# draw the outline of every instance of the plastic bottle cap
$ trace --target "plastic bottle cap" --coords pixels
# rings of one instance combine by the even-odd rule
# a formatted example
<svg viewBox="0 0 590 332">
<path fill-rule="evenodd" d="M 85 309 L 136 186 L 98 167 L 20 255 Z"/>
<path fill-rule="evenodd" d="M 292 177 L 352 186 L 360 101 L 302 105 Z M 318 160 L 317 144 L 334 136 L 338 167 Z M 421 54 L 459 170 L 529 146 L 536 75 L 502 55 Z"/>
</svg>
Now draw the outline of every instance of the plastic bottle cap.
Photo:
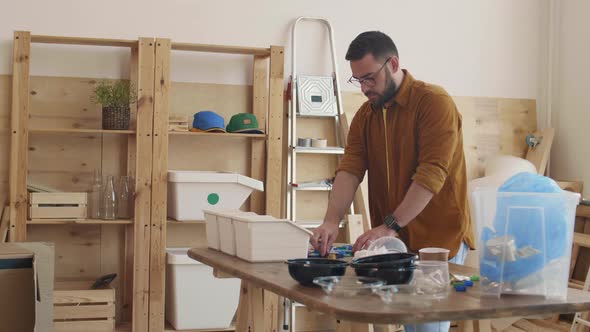
<svg viewBox="0 0 590 332">
<path fill-rule="evenodd" d="M 468 281 L 464 281 L 464 285 L 468 287 L 472 287 L 473 285 L 473 281 L 469 280 Z"/>
<path fill-rule="evenodd" d="M 470 277 L 471 281 L 479 281 L 480 279 L 480 277 L 476 275 L 474 275 Z"/>
<path fill-rule="evenodd" d="M 466 290 L 466 286 L 462 285 L 457 285 L 454 287 L 457 292 L 465 292 Z"/>
</svg>

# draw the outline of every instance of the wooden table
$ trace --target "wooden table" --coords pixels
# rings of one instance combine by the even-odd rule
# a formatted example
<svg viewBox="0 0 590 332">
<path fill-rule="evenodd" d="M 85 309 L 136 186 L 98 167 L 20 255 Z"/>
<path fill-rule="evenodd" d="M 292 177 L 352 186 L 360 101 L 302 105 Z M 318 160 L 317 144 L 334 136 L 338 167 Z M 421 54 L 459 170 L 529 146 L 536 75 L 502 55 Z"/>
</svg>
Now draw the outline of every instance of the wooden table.
<svg viewBox="0 0 590 332">
<path fill-rule="evenodd" d="M 254 331 L 266 330 L 276 319 L 268 316 L 275 303 L 269 306 L 261 292 L 253 294 L 262 289 L 303 304 L 310 309 L 331 315 L 341 320 L 378 324 L 400 324 L 436 321 L 454 321 L 488 319 L 493 318 L 590 311 L 590 294 L 570 288 L 566 300 L 556 300 L 535 296 L 509 296 L 505 295 L 500 298 L 481 297 L 477 284 L 463 293 L 452 291 L 448 298 L 435 302 L 430 306 L 411 307 L 400 305 L 385 305 L 377 295 L 350 297 L 341 297 L 326 295 L 322 289 L 301 286 L 289 276 L 287 264 L 281 263 L 250 263 L 235 257 L 207 248 L 193 248 L 187 254 L 192 258 L 212 267 L 216 270 L 228 275 L 242 279 L 248 286 L 242 287 L 241 303 L 246 300 L 243 295 L 248 295 L 250 311 L 248 315 L 249 324 L 256 324 Z M 466 275 L 477 274 L 477 270 L 463 266 L 449 264 L 451 273 Z M 241 319 L 238 324 L 246 324 L 243 311 Z M 349 267 L 346 274 L 355 272 Z"/>
</svg>

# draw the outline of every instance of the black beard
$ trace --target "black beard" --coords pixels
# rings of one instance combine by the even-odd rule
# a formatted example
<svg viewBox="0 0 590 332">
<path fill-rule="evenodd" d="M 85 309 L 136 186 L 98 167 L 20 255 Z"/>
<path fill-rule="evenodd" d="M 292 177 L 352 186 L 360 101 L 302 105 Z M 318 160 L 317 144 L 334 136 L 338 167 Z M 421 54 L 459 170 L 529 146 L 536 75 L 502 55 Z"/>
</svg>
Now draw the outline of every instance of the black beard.
<svg viewBox="0 0 590 332">
<path fill-rule="evenodd" d="M 388 84 L 383 94 L 375 103 L 371 103 L 374 108 L 377 109 L 382 109 L 385 103 L 391 99 L 392 98 L 393 98 L 397 90 L 397 87 L 392 78 L 388 83 Z"/>
</svg>

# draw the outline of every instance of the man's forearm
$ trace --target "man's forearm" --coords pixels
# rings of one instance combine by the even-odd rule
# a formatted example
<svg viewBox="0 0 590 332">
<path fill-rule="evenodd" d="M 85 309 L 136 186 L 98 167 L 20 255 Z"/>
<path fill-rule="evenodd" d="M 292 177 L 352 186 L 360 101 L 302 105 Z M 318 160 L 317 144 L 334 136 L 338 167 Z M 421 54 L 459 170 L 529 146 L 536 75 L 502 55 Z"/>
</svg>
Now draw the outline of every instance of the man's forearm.
<svg viewBox="0 0 590 332">
<path fill-rule="evenodd" d="M 327 211 L 324 220 L 326 222 L 339 223 L 350 206 L 360 182 L 358 178 L 354 175 L 345 171 L 341 171 L 337 173 L 330 195 Z"/>
<path fill-rule="evenodd" d="M 401 227 L 404 227 L 418 216 L 432 199 L 433 193 L 421 185 L 413 181 L 410 187 L 401 203 L 393 213 L 394 216 Z"/>
</svg>

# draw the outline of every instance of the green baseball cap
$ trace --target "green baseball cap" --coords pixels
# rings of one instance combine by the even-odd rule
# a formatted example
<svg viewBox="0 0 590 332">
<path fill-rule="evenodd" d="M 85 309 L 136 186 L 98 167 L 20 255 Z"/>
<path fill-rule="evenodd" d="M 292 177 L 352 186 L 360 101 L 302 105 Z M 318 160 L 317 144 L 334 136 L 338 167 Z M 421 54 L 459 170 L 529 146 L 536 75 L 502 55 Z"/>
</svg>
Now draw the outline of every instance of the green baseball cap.
<svg viewBox="0 0 590 332">
<path fill-rule="evenodd" d="M 231 117 L 231 118 L 225 130 L 230 133 L 242 133 L 263 134 L 262 130 L 260 130 L 259 125 L 257 119 L 255 115 L 250 113 L 240 113 Z"/>
</svg>

